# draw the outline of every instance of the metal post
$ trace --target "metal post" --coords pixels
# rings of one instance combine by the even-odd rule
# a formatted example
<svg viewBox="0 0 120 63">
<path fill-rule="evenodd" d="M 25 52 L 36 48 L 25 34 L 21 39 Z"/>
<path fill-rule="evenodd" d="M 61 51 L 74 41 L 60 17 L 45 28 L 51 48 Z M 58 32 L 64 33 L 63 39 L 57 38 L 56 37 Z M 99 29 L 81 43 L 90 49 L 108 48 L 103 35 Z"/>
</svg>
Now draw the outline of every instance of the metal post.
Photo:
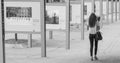
<svg viewBox="0 0 120 63">
<path fill-rule="evenodd" d="M 111 21 L 113 24 L 113 8 L 114 10 L 113 5 L 113 0 L 111 0 Z"/>
<path fill-rule="evenodd" d="M 41 55 L 42 57 L 46 57 L 46 28 L 45 15 L 46 5 L 45 0 L 41 0 L 40 5 L 41 11 L 40 15 L 41 15 L 40 19 L 41 17 Z"/>
<path fill-rule="evenodd" d="M 120 0 L 119 1 L 119 21 L 120 19 Z"/>
<path fill-rule="evenodd" d="M 32 46 L 32 34 L 28 34 L 28 48 L 31 48 Z"/>
<path fill-rule="evenodd" d="M 84 40 L 84 0 L 81 0 L 81 40 Z"/>
<path fill-rule="evenodd" d="M 101 22 L 103 25 L 103 0 L 100 0 L 100 12 Z"/>
<path fill-rule="evenodd" d="M 107 13 L 106 17 L 107 25 L 109 22 L 109 0 L 107 0 L 106 5 L 106 15 Z"/>
<path fill-rule="evenodd" d="M 15 47 L 14 45 L 15 49 L 17 46 L 18 41 L 17 43 L 18 40 L 18 37 L 16 32 L 15 35 Z"/>
<path fill-rule="evenodd" d="M 17 33 L 15 33 L 15 41 L 17 41 L 18 40 Z"/>
<path fill-rule="evenodd" d="M 5 39 L 4 26 L 4 9 L 3 11 L 4 7 L 4 0 L 0 0 L 1 5 L 0 6 L 0 63 L 5 63 L 5 45 L 4 42 L 5 44 L 4 40 L 5 41 L 4 37 Z"/>
<path fill-rule="evenodd" d="M 53 31 L 49 31 L 49 39 L 53 39 Z"/>
<path fill-rule="evenodd" d="M 15 45 L 16 45 L 18 40 L 17 33 L 15 33 Z"/>
<path fill-rule="evenodd" d="M 117 21 L 117 0 L 115 0 L 115 21 Z"/>
<path fill-rule="evenodd" d="M 67 2 L 66 5 L 66 22 L 67 20 L 66 27 L 66 49 L 70 49 L 70 0 L 65 1 Z"/>
<path fill-rule="evenodd" d="M 92 11 L 94 14 L 95 10 L 95 0 L 92 0 Z"/>
</svg>

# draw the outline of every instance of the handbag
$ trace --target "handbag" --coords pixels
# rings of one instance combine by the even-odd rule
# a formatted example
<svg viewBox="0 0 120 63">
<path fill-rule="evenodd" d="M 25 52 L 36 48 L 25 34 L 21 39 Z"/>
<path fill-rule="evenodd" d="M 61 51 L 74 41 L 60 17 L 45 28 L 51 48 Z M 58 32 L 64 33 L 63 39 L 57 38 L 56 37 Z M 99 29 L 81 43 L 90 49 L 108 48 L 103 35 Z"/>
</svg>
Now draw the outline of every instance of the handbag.
<svg viewBox="0 0 120 63">
<path fill-rule="evenodd" d="M 103 39 L 102 35 L 100 31 L 99 30 L 96 34 L 96 40 L 102 40 Z"/>
<path fill-rule="evenodd" d="M 96 27 L 96 30 L 100 30 L 100 26 L 98 24 Z"/>
</svg>

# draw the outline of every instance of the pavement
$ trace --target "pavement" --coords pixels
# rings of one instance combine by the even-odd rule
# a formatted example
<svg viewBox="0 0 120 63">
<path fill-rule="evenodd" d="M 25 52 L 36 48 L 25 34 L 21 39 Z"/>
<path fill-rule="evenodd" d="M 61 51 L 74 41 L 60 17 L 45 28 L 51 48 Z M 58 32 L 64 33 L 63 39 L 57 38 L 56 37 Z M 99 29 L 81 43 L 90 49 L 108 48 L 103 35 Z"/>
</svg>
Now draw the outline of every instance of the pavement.
<svg viewBox="0 0 120 63">
<path fill-rule="evenodd" d="M 24 47 L 18 47 L 14 48 L 9 46 L 9 48 L 7 45 L 9 44 L 6 44 L 6 50 L 5 49 L 6 55 L 6 63 L 120 63 L 120 21 L 116 21 L 116 22 L 104 25 L 102 29 L 101 30 L 103 36 L 103 40 L 101 41 L 99 41 L 98 56 L 99 60 L 97 61 L 92 61 L 90 60 L 90 56 L 89 49 L 90 45 L 88 37 L 89 34 L 87 30 L 85 33 L 85 39 L 83 40 L 81 40 L 81 32 L 79 31 L 72 31 L 71 34 L 71 48 L 70 50 L 66 50 L 65 47 L 65 34 L 64 32 L 60 32 L 58 31 L 54 32 L 54 36 L 53 39 L 47 39 L 47 56 L 46 58 L 42 58 L 41 55 L 41 48 L 39 47 L 28 48 Z M 37 38 L 39 44 L 39 40 L 37 36 Z M 40 44 L 39 45 L 40 47 Z"/>
</svg>

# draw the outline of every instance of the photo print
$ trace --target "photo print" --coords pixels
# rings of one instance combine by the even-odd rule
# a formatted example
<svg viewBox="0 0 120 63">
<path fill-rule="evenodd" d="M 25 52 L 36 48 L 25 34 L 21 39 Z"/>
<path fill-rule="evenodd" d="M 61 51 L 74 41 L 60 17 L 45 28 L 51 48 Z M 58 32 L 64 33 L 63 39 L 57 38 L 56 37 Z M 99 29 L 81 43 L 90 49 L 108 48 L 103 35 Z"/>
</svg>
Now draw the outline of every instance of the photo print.
<svg viewBox="0 0 120 63">
<path fill-rule="evenodd" d="M 46 9 L 46 24 L 59 24 L 59 17 L 58 12 L 54 11 L 55 10 L 51 11 L 47 11 Z"/>
<path fill-rule="evenodd" d="M 27 18 L 31 18 L 32 16 L 32 8 L 30 7 L 6 7 L 6 17 L 9 18 L 14 17 Z"/>
</svg>

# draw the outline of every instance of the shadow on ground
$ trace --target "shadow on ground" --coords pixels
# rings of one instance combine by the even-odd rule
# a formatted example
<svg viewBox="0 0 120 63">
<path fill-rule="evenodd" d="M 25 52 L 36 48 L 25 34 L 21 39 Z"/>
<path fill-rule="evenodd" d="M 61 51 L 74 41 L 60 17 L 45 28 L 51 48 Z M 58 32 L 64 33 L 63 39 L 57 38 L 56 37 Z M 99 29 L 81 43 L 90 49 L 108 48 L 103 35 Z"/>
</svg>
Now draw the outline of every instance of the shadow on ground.
<svg viewBox="0 0 120 63">
<path fill-rule="evenodd" d="M 107 56 L 109 57 L 100 58 L 99 60 L 95 61 L 90 61 L 89 63 L 120 63 L 120 57 L 114 56 Z M 88 63 L 89 62 L 85 61 L 84 63 Z"/>
<path fill-rule="evenodd" d="M 120 56 L 110 56 L 104 57 L 106 56 L 102 57 L 99 57 L 99 60 L 97 60 L 91 61 L 89 57 L 85 56 L 83 57 L 82 55 L 82 57 L 78 55 L 80 57 L 75 57 L 75 56 L 71 58 L 70 58 L 66 61 L 67 60 L 63 60 L 67 62 L 65 63 L 120 63 Z"/>
<path fill-rule="evenodd" d="M 103 59 L 99 60 L 99 62 L 104 63 L 120 63 L 120 57 L 114 56 L 110 56 L 108 57 L 107 57 Z"/>
</svg>

